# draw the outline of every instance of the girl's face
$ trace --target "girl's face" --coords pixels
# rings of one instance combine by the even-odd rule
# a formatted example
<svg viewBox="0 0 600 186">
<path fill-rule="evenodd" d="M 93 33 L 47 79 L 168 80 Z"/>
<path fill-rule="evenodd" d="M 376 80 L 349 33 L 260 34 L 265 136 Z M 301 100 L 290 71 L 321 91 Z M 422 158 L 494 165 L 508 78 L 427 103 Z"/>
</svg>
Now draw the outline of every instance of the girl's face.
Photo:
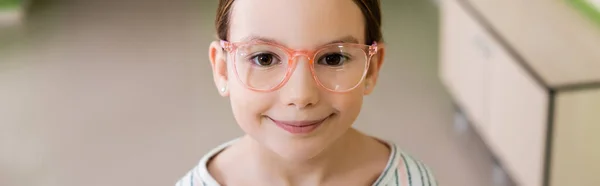
<svg viewBox="0 0 600 186">
<path fill-rule="evenodd" d="M 294 57 L 296 67 L 286 83 L 277 90 L 262 92 L 249 89 L 240 78 L 244 78 L 253 74 L 240 75 L 233 63 L 236 52 L 225 52 L 217 42 L 212 42 L 209 54 L 213 67 L 215 82 L 221 95 L 230 97 L 233 113 L 240 127 L 250 136 L 265 147 L 285 158 L 292 159 L 308 159 L 314 157 L 346 133 L 357 117 L 362 106 L 363 96 L 371 92 L 375 84 L 383 54 L 381 50 L 371 58 L 367 76 L 357 87 L 347 92 L 339 93 L 329 91 L 318 84 L 313 77 L 308 57 L 303 55 Z M 303 51 L 313 51 L 333 42 L 344 42 L 365 44 L 365 24 L 362 12 L 352 0 L 238 0 L 233 5 L 229 26 L 229 41 L 233 43 L 259 40 L 278 44 L 294 50 Z M 269 54 L 246 60 L 260 64 L 283 58 Z M 330 56 L 325 63 L 342 59 L 338 56 Z M 244 59 L 238 56 L 235 61 Z"/>
</svg>

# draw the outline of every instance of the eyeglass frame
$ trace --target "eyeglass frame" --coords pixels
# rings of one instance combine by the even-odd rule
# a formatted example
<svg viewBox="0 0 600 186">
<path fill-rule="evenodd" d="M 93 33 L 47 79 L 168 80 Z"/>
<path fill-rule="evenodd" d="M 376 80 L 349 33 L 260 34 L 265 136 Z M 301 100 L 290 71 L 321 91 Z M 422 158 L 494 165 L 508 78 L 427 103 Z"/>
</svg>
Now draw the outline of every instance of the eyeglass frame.
<svg viewBox="0 0 600 186">
<path fill-rule="evenodd" d="M 220 46 L 231 55 L 233 55 L 233 66 L 237 80 L 248 89 L 259 92 L 272 92 L 277 90 L 284 86 L 290 79 L 297 66 L 296 57 L 303 55 L 309 60 L 311 75 L 313 76 L 313 80 L 321 87 L 328 91 L 336 93 L 344 93 L 352 91 L 360 85 L 366 77 L 372 58 L 382 47 L 375 41 L 370 45 L 355 43 L 334 43 L 321 46 L 314 50 L 295 50 L 283 45 L 271 42 L 256 40 L 237 42 L 231 42 L 223 40 L 220 40 Z M 273 46 L 283 50 L 282 51 L 286 52 L 288 59 L 288 66 L 286 70 L 286 73 L 281 82 L 272 88 L 266 89 L 259 89 L 251 87 L 242 81 L 239 77 L 239 73 L 237 67 L 237 58 L 236 60 L 237 49 L 241 46 L 248 45 L 252 45 L 255 44 L 261 44 Z M 328 88 L 320 82 L 319 78 L 318 78 L 314 69 L 314 59 L 318 53 L 332 46 L 346 46 L 359 48 L 363 51 L 367 58 L 366 64 L 360 81 L 353 87 L 343 91 L 338 91 Z M 365 51 L 365 47 L 368 47 L 368 51 Z"/>
</svg>

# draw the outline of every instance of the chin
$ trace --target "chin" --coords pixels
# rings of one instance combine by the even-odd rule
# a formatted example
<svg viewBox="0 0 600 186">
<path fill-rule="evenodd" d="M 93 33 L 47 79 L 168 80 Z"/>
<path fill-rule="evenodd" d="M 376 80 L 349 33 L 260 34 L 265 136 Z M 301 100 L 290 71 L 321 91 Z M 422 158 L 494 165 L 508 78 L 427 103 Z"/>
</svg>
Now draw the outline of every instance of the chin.
<svg viewBox="0 0 600 186">
<path fill-rule="evenodd" d="M 318 156 L 328 147 L 322 145 L 320 146 L 309 146 L 297 147 L 282 145 L 273 145 L 275 146 L 270 148 L 270 149 L 277 154 L 282 158 L 291 161 L 306 161 L 314 158 Z"/>
<path fill-rule="evenodd" d="M 304 161 L 312 159 L 318 156 L 327 148 L 329 147 L 329 143 L 325 140 L 309 139 L 289 139 L 285 140 L 271 140 L 265 141 L 264 145 L 270 150 L 281 157 L 283 159 L 291 161 Z"/>
</svg>

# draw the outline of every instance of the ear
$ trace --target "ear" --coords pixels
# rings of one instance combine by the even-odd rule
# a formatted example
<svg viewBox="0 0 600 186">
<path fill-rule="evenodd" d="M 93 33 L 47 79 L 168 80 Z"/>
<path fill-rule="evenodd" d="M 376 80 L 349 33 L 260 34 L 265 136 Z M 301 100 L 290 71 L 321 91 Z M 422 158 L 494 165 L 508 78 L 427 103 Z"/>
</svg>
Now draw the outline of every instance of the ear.
<svg viewBox="0 0 600 186">
<path fill-rule="evenodd" d="M 212 41 L 209 47 L 209 58 L 211 63 L 213 74 L 214 81 L 217 88 L 221 96 L 225 97 L 229 95 L 228 81 L 227 56 L 228 53 L 221 46 L 219 41 Z"/>
<path fill-rule="evenodd" d="M 385 49 L 381 46 L 380 46 L 376 54 L 371 58 L 369 68 L 364 82 L 365 84 L 365 88 L 364 95 L 368 95 L 372 93 L 377 82 L 381 66 L 383 65 L 383 63 L 385 55 Z"/>
</svg>

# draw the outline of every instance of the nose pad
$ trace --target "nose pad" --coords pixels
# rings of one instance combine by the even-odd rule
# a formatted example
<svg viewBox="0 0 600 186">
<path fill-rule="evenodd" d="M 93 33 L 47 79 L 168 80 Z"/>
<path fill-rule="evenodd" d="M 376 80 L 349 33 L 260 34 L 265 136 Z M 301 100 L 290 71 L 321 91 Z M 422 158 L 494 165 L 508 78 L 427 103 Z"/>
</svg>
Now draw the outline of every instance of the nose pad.
<svg viewBox="0 0 600 186">
<path fill-rule="evenodd" d="M 289 81 L 292 79 L 297 79 L 299 78 L 303 80 L 313 80 L 314 82 L 312 71 L 312 64 L 311 59 L 307 54 L 301 53 L 300 54 L 296 54 L 290 59 L 293 70 L 290 75 L 289 79 L 287 80 Z M 302 77 L 293 77 L 296 76 L 300 76 L 298 75 L 302 75 Z M 303 55 L 306 58 L 302 58 Z M 310 78 L 305 78 L 308 77 Z"/>
<path fill-rule="evenodd" d="M 299 109 L 309 107 L 315 105 L 319 100 L 319 91 L 316 83 L 313 77 L 311 67 L 310 57 L 302 54 L 297 54 L 292 59 L 295 67 L 286 84 L 282 88 L 280 97 L 281 97 L 283 103 L 289 106 L 293 106 Z M 300 58 L 300 56 L 306 56 L 306 58 Z"/>
<path fill-rule="evenodd" d="M 302 53 L 298 52 L 300 53 L 295 53 L 292 57 L 291 59 L 296 61 L 300 59 L 300 57 L 304 56 L 309 62 L 311 59 L 311 57 L 306 53 Z"/>
</svg>

